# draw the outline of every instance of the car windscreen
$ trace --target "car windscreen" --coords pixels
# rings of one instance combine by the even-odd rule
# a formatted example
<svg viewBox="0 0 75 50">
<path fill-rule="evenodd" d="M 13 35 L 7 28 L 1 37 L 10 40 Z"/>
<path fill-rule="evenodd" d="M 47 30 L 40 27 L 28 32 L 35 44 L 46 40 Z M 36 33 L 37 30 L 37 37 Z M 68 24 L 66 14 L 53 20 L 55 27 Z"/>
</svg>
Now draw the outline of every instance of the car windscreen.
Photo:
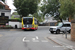
<svg viewBox="0 0 75 50">
<path fill-rule="evenodd" d="M 62 23 L 58 23 L 57 26 L 62 26 Z"/>
<path fill-rule="evenodd" d="M 32 18 L 23 18 L 23 23 L 26 24 L 32 24 L 33 20 Z"/>
</svg>

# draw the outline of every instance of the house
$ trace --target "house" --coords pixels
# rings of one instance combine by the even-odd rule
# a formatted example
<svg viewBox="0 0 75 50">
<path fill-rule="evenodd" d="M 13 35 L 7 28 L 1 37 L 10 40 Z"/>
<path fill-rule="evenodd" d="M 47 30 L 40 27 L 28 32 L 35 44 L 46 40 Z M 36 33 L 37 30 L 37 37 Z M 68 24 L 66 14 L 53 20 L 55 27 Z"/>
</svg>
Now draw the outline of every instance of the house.
<svg viewBox="0 0 75 50">
<path fill-rule="evenodd" d="M 7 5 L 2 1 L 0 0 L 0 27 L 2 27 L 8 25 L 9 23 L 8 19 L 12 18 L 11 17 L 11 10 L 8 5 Z"/>
<path fill-rule="evenodd" d="M 51 17 L 45 17 L 44 23 L 49 23 L 50 26 L 55 26 L 57 22 L 58 21 L 53 19 L 55 18 Z"/>
<path fill-rule="evenodd" d="M 19 18 L 20 18 L 20 15 L 13 15 L 14 17 L 14 19 Z"/>
<path fill-rule="evenodd" d="M 0 1 L 0 17 L 5 16 L 7 16 L 10 20 L 11 16 L 11 10 L 8 5 L 7 5 L 2 1 Z"/>
</svg>

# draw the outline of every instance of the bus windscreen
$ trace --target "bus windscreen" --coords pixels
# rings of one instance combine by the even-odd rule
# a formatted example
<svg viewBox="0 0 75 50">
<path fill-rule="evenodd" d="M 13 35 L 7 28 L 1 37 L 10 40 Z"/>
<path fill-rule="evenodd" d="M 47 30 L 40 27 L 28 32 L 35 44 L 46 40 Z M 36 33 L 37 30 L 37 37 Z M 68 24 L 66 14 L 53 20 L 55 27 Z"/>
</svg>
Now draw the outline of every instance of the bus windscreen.
<svg viewBox="0 0 75 50">
<path fill-rule="evenodd" d="M 26 24 L 32 24 L 33 20 L 32 18 L 23 18 L 23 23 Z"/>
</svg>

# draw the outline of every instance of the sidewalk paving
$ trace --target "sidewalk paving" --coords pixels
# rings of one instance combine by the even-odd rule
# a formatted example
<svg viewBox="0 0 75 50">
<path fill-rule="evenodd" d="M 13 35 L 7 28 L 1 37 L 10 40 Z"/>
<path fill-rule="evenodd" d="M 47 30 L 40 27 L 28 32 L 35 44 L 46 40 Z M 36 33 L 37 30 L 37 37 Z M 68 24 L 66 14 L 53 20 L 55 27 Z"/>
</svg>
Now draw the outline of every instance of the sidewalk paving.
<svg viewBox="0 0 75 50">
<path fill-rule="evenodd" d="M 71 34 L 67 34 L 67 38 L 67 40 L 65 36 L 66 36 L 65 34 L 60 34 L 62 35 L 54 35 L 47 37 L 49 39 L 61 46 L 65 46 L 70 49 L 73 50 L 75 49 L 75 41 L 71 41 Z"/>
</svg>

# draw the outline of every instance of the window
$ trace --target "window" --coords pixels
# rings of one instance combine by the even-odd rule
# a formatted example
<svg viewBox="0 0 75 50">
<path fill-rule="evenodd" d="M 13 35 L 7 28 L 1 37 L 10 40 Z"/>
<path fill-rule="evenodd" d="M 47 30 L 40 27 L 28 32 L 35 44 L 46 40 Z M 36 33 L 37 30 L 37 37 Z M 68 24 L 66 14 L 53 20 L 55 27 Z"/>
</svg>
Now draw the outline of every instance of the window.
<svg viewBox="0 0 75 50">
<path fill-rule="evenodd" d="M 69 24 L 67 24 L 67 27 L 71 27 L 71 25 Z"/>
<path fill-rule="evenodd" d="M 63 27 L 66 27 L 67 25 L 68 24 L 63 24 Z"/>
<path fill-rule="evenodd" d="M 23 23 L 26 24 L 32 24 L 33 20 L 32 18 L 23 18 Z"/>
<path fill-rule="evenodd" d="M 38 20 L 34 19 L 35 25 L 37 25 L 37 21 Z"/>
<path fill-rule="evenodd" d="M 57 26 L 62 26 L 62 23 L 58 23 Z"/>
<path fill-rule="evenodd" d="M 4 17 L 5 15 L 5 13 L 1 13 L 1 16 Z"/>
<path fill-rule="evenodd" d="M 69 24 L 63 24 L 63 27 L 71 27 L 71 25 Z"/>
</svg>

